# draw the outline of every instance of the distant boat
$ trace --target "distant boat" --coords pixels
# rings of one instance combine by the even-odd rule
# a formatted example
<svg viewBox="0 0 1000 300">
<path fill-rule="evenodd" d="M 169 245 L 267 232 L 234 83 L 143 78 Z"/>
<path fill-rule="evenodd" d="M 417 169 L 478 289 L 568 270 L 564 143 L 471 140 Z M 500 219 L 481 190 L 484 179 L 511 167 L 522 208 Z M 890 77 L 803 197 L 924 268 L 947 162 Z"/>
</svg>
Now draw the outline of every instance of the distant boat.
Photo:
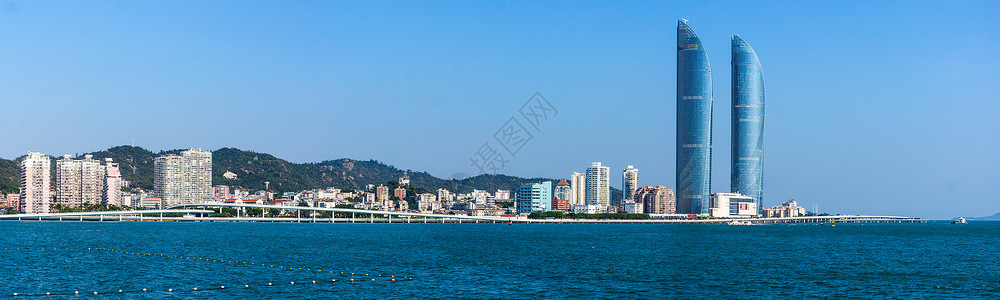
<svg viewBox="0 0 1000 300">
<path fill-rule="evenodd" d="M 753 225 L 751 221 L 743 221 L 737 220 L 733 220 L 729 222 L 728 225 Z"/>
<path fill-rule="evenodd" d="M 957 219 L 952 221 L 952 224 L 967 224 L 967 220 L 963 217 L 961 217 Z"/>
</svg>

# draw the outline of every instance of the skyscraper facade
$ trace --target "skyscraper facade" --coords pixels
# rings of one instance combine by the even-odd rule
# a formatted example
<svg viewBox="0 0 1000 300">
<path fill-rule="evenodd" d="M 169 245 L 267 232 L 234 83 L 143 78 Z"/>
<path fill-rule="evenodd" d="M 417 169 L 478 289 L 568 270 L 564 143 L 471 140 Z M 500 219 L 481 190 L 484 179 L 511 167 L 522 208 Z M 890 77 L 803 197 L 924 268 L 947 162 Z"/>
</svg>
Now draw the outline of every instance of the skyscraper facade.
<svg viewBox="0 0 1000 300">
<path fill-rule="evenodd" d="M 49 157 L 43 154 L 34 152 L 29 152 L 22 162 L 21 167 L 20 201 L 19 208 L 22 213 L 49 213 L 49 209 L 51 193 L 50 191 L 51 177 L 50 173 L 51 163 Z"/>
<path fill-rule="evenodd" d="M 103 200 L 105 205 L 112 205 L 119 206 L 124 205 L 121 203 L 122 193 L 121 189 L 122 187 L 122 180 L 118 164 L 117 163 L 113 163 L 111 158 L 105 158 L 105 174 L 104 195 Z"/>
<path fill-rule="evenodd" d="M 631 165 L 630 165 L 625 169 L 623 171 L 623 182 L 622 180 L 623 187 L 622 189 L 623 195 L 622 203 L 628 203 L 635 202 L 634 197 L 636 191 L 638 187 L 638 170 Z"/>
<path fill-rule="evenodd" d="M 154 163 L 154 195 L 162 201 L 162 207 L 167 208 L 178 205 L 210 202 L 212 198 L 212 180 L 211 176 L 212 162 L 212 152 L 191 148 L 178 154 L 169 154 L 157 157 Z"/>
<path fill-rule="evenodd" d="M 571 195 L 569 200 L 571 205 L 586 205 L 586 174 L 575 172 L 572 173 L 570 182 L 571 184 Z"/>
<path fill-rule="evenodd" d="M 684 21 L 677 21 L 677 87 L 676 102 L 677 106 L 676 145 L 676 185 L 677 207 L 679 213 L 708 214 L 711 183 L 711 165 L 713 90 L 710 65 L 706 50 L 699 38 Z"/>
<path fill-rule="evenodd" d="M 731 168 L 731 191 L 751 197 L 754 201 L 759 215 L 763 206 L 762 194 L 763 190 L 763 145 L 765 102 L 764 77 L 760 62 L 755 52 L 748 43 L 736 34 L 732 38 L 732 145 Z"/>
<path fill-rule="evenodd" d="M 586 205 L 596 205 L 601 206 L 606 210 L 610 205 L 609 201 L 610 197 L 609 170 L 608 166 L 602 166 L 600 162 L 593 162 L 586 172 Z"/>
</svg>

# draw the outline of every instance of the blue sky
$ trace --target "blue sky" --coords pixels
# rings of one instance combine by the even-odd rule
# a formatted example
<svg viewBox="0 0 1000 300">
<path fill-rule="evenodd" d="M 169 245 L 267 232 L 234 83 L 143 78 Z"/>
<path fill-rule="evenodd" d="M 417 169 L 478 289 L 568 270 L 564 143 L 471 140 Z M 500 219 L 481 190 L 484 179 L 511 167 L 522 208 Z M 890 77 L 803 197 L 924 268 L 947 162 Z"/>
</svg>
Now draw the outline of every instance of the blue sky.
<svg viewBox="0 0 1000 300">
<path fill-rule="evenodd" d="M 1000 55 L 1000 1 L 758 1 L 684 2 L 348 1 L 0 1 L 0 147 L 0 156 L 12 159 L 30 150 L 57 155 L 95 151 L 132 142 L 151 150 L 197 147 L 212 149 L 231 147 L 270 153 L 297 163 L 340 158 L 375 159 L 403 168 L 427 171 L 439 177 L 476 172 L 467 159 L 535 92 L 541 92 L 558 110 L 501 172 L 514 175 L 564 178 L 598 160 L 618 174 L 629 163 L 640 169 L 640 184 L 674 186 L 675 64 L 676 20 L 684 17 L 703 40 L 711 59 L 715 91 L 713 192 L 729 191 L 730 35 L 739 33 L 757 52 L 765 71 L 767 102 L 765 145 L 765 206 L 792 198 L 807 206 L 818 205 L 821 212 L 905 215 L 935 218 L 989 215 L 1000 211 L 1000 198 L 992 191 L 1000 181 Z"/>
</svg>

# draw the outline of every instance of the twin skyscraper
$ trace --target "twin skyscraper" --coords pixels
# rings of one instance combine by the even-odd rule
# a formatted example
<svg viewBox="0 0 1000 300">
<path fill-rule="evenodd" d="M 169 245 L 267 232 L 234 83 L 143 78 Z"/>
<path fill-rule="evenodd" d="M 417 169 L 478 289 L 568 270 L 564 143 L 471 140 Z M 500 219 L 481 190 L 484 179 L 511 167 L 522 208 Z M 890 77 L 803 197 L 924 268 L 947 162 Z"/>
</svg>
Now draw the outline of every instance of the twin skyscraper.
<svg viewBox="0 0 1000 300">
<path fill-rule="evenodd" d="M 685 21 L 677 21 L 677 88 L 676 101 L 677 105 L 676 146 L 676 196 L 678 213 L 708 214 L 711 191 L 713 88 L 710 64 L 707 53 L 700 39 Z M 758 214 L 763 206 L 762 200 L 763 180 L 763 141 L 765 93 L 762 67 L 756 54 L 749 44 L 737 35 L 732 36 L 732 128 L 731 191 L 752 197 L 757 204 Z"/>
</svg>

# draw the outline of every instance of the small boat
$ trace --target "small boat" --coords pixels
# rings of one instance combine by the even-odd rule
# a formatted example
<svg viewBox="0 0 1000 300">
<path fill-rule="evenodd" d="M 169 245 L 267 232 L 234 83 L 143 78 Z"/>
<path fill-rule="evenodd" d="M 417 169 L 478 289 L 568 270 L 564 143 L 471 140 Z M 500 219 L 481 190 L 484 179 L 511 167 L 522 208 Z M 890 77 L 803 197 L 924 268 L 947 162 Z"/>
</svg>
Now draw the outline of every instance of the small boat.
<svg viewBox="0 0 1000 300">
<path fill-rule="evenodd" d="M 952 224 L 967 224 L 967 220 L 963 217 L 961 217 L 957 219 L 952 221 Z"/>
</svg>

